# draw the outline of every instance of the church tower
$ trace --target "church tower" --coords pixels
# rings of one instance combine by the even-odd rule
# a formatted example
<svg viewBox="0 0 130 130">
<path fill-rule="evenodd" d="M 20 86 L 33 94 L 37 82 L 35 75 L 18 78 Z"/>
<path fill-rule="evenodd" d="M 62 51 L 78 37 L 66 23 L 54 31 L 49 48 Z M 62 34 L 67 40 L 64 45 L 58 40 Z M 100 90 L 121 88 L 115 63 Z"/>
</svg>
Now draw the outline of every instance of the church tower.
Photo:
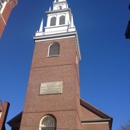
<svg viewBox="0 0 130 130">
<path fill-rule="evenodd" d="M 46 13 L 47 17 L 47 22 L 45 28 L 43 24 L 45 22 L 42 20 L 39 30 L 36 33 L 34 37 L 35 45 L 34 53 L 31 67 L 29 80 L 25 103 L 23 112 L 18 115 L 9 121 L 8 123 L 12 128 L 12 130 L 73 130 L 110 130 L 112 125 L 112 118 L 96 108 L 91 105 L 80 98 L 79 67 L 79 62 L 81 59 L 80 49 L 79 46 L 78 35 L 74 24 L 73 15 L 70 9 L 66 0 L 54 0 L 53 4 L 53 8 L 50 7 Z"/>
<path fill-rule="evenodd" d="M 49 11 L 46 12 L 47 16 L 47 24 L 43 33 L 43 20 L 42 20 L 39 31 L 36 32 L 34 39 L 35 43 L 35 47 L 28 86 L 24 110 L 23 113 L 21 125 L 21 130 L 34 129 L 44 129 L 44 127 L 52 127 L 52 130 L 59 129 L 75 129 L 80 128 L 79 115 L 78 111 L 78 107 L 80 103 L 79 88 L 79 80 L 78 63 L 81 58 L 79 46 L 78 37 L 73 21 L 73 16 L 70 8 L 69 8 L 66 0 L 53 1 L 53 9 L 49 8 Z M 51 121 L 49 125 L 48 124 L 49 121 Z"/>
</svg>

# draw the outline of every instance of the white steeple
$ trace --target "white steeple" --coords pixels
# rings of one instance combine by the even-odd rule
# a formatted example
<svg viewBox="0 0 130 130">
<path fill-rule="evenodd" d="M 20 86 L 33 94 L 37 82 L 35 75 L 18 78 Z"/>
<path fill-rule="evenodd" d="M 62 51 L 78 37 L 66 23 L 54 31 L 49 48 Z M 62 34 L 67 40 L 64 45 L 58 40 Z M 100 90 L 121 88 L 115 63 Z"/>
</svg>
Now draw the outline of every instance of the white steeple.
<svg viewBox="0 0 130 130">
<path fill-rule="evenodd" d="M 53 8 L 52 10 L 50 6 L 49 11 L 46 12 L 47 16 L 47 23 L 45 28 L 45 32 L 43 32 L 43 20 L 42 20 L 39 31 L 35 34 L 38 36 L 41 34 L 44 35 L 48 35 L 62 33 L 72 32 L 76 31 L 76 29 L 74 25 L 73 16 L 71 12 L 71 10 L 72 9 L 68 8 L 68 4 L 66 0 L 54 0 L 53 4 Z"/>
</svg>

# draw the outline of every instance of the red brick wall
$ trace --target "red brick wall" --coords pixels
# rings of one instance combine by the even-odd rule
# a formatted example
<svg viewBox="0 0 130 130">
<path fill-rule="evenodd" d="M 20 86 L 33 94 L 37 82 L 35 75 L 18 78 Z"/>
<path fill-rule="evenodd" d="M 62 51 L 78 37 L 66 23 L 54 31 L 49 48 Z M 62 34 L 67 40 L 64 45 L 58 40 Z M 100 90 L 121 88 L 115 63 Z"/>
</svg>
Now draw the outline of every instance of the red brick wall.
<svg viewBox="0 0 130 130">
<path fill-rule="evenodd" d="M 3 11 L 2 15 L 5 21 L 7 22 L 9 16 L 12 9 L 10 6 L 10 3 L 8 2 L 5 7 L 4 11 Z"/>
<path fill-rule="evenodd" d="M 76 39 L 74 38 L 67 38 L 69 39 L 65 39 L 41 42 L 36 43 L 35 46 L 34 54 L 32 64 L 30 75 L 27 92 L 22 121 L 21 127 L 20 130 L 31 129 L 38 129 L 40 120 L 43 116 L 47 114 L 51 114 L 55 116 L 57 121 L 57 129 L 69 129 L 67 128 L 76 129 L 80 127 L 81 127 L 80 122 L 80 120 L 77 107 L 77 101 L 79 104 L 79 87 L 78 74 L 78 70 L 76 62 L 76 42 L 75 44 Z M 56 81 L 63 81 L 63 92 L 62 94 L 52 95 L 39 95 L 39 92 L 40 84 L 46 82 L 54 82 Z M 48 49 L 49 45 L 54 42 L 58 42 L 60 45 L 60 56 L 56 57 L 47 57 L 48 53 Z"/>
<path fill-rule="evenodd" d="M 0 118 L 0 130 L 3 130 L 5 123 L 8 112 L 9 107 L 9 103 L 6 101 L 5 101 L 3 106 L 1 100 L 0 102 L 0 109 L 2 112 L 2 114 Z"/>
<path fill-rule="evenodd" d="M 82 105 L 80 110 L 81 112 L 81 120 L 85 120 L 86 118 L 86 120 L 97 119 L 101 119 L 101 117 L 100 117 L 89 110 L 88 110 L 84 107 Z"/>
<path fill-rule="evenodd" d="M 80 93 L 79 78 L 79 74 L 78 61 L 76 60 L 77 56 L 76 49 L 76 39 L 74 38 L 69 38 L 67 39 L 55 40 L 35 43 L 35 48 L 32 63 L 30 74 L 27 91 L 25 103 L 24 108 L 20 130 L 34 130 L 39 129 L 39 124 L 41 119 L 47 114 L 52 115 L 56 118 L 57 122 L 57 130 L 87 130 L 109 130 L 109 125 L 105 123 L 99 124 L 100 123 L 94 124 L 81 124 L 81 120 L 88 119 L 100 119 L 102 118 L 88 110 L 82 106 L 80 104 Z M 61 94 L 45 95 L 39 95 L 40 84 L 42 83 L 49 82 L 55 82 L 57 81 L 63 81 L 63 93 Z M 49 45 L 54 42 L 58 42 L 60 45 L 60 56 L 56 57 L 48 57 L 48 49 Z"/>
</svg>

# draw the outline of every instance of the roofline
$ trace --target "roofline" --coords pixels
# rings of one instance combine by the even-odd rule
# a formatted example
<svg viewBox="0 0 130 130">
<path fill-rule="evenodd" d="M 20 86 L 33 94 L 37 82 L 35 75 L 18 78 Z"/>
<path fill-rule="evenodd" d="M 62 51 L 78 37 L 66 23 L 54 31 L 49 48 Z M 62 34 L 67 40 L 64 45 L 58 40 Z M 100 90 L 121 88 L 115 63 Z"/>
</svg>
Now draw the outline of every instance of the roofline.
<svg viewBox="0 0 130 130">
<path fill-rule="evenodd" d="M 12 123 L 10 122 L 12 122 L 18 118 L 18 117 L 22 115 L 23 111 L 21 112 L 9 121 L 6 123 L 10 126 L 12 126 Z"/>
<path fill-rule="evenodd" d="M 97 108 L 88 103 L 82 99 L 80 97 L 80 104 L 94 113 L 103 118 L 102 121 L 104 120 L 107 121 L 105 120 L 109 121 L 110 130 L 111 130 L 112 126 L 113 118 L 109 116 Z M 88 120 L 91 121 L 92 121 L 92 120 Z M 101 121 L 100 119 L 99 121 Z M 87 120 L 86 119 L 86 121 L 87 121 Z M 95 120 L 95 121 L 96 121 L 97 120 Z M 94 121 L 94 120 L 93 120 L 93 121 Z"/>
</svg>

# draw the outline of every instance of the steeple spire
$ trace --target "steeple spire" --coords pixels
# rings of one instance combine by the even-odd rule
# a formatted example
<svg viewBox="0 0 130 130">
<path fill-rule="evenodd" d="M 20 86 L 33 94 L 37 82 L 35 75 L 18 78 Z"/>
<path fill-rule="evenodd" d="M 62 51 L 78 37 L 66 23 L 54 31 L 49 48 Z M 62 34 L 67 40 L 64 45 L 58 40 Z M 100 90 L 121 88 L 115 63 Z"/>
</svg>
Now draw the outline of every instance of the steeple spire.
<svg viewBox="0 0 130 130">
<path fill-rule="evenodd" d="M 50 35 L 61 33 L 65 33 L 76 32 L 76 30 L 73 19 L 73 15 L 72 15 L 71 10 L 72 9 L 68 8 L 68 5 L 67 0 L 53 0 L 53 8 L 49 7 L 49 11 L 46 12 L 47 16 L 47 23 L 45 28 L 44 26 L 45 31 L 43 33 L 43 20 L 42 18 L 41 24 L 39 29 L 36 33 L 35 36 Z"/>
<path fill-rule="evenodd" d="M 71 27 L 76 27 L 74 25 L 73 16 L 71 13 Z"/>
<path fill-rule="evenodd" d="M 39 30 L 39 32 L 43 32 L 43 19 L 42 19 Z"/>
<path fill-rule="evenodd" d="M 51 11 L 51 5 L 49 8 L 49 11 Z"/>
</svg>

